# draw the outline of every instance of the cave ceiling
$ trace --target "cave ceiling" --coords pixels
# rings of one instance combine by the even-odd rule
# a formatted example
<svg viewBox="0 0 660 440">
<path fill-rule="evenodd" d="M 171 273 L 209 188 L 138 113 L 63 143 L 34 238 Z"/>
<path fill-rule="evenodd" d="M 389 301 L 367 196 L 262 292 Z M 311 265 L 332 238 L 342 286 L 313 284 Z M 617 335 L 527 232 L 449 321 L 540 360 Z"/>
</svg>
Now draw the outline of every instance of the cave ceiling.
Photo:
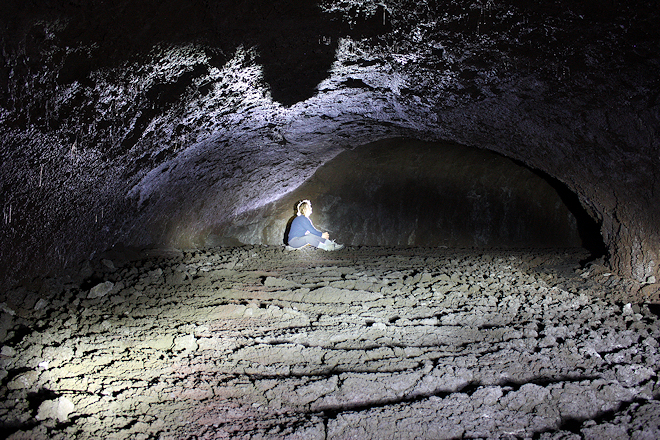
<svg viewBox="0 0 660 440">
<path fill-rule="evenodd" d="M 660 41 L 657 28 L 658 4 L 652 1 L 422 1 L 223 1 L 50 1 L 39 2 L 7 1 L 0 6 L 2 46 L 0 57 L 0 134 L 3 215 L 2 262 L 13 261 L 14 273 L 29 269 L 39 260 L 48 268 L 65 265 L 119 243 L 130 245 L 198 245 L 211 226 L 232 223 L 244 213 L 262 209 L 300 187 L 317 169 L 341 153 L 379 140 L 399 138 L 452 143 L 493 151 L 557 179 L 575 193 L 586 210 L 598 222 L 614 268 L 641 281 L 658 272 L 660 207 L 659 202 Z"/>
</svg>

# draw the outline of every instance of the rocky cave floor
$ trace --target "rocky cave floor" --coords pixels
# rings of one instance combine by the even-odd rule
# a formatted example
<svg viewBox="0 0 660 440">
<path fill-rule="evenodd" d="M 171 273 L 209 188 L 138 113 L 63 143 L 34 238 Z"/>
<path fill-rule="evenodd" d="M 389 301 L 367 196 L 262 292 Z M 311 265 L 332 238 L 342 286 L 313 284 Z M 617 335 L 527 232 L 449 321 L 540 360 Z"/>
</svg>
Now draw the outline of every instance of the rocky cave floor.
<svg viewBox="0 0 660 440">
<path fill-rule="evenodd" d="M 275 246 L 248 246 L 191 251 L 153 250 L 114 252 L 82 265 L 74 276 L 39 278 L 11 290 L 1 305 L 3 342 L 0 360 L 0 417 L 3 435 L 12 439 L 207 439 L 534 438 L 545 439 L 660 438 L 660 407 L 658 298 L 632 299 L 629 283 L 610 273 L 597 261 L 581 266 L 584 250 L 506 251 L 385 248 L 348 248 L 334 253 L 311 249 L 291 251 Z"/>
</svg>

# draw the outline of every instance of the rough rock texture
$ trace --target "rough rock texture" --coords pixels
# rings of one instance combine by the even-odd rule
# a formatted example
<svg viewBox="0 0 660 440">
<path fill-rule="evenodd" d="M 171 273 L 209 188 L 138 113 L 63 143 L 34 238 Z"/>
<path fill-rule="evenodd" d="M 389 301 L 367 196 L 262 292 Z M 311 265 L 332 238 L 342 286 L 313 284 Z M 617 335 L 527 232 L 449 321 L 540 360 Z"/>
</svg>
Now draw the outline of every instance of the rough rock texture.
<svg viewBox="0 0 660 440">
<path fill-rule="evenodd" d="M 12 280 L 29 271 L 70 265 L 118 243 L 188 246 L 204 244 L 211 229 L 267 226 L 235 224 L 241 214 L 260 211 L 302 185 L 318 168 L 346 149 L 357 149 L 378 140 L 396 138 L 447 142 L 491 150 L 551 176 L 569 189 L 598 224 L 614 270 L 642 282 L 660 275 L 659 141 L 659 70 L 658 7 L 655 1 L 516 1 L 456 0 L 417 2 L 393 0 L 376 4 L 367 0 L 277 1 L 60 1 L 29 2 L 10 0 L 0 5 L 2 49 L 0 57 L 0 133 L 3 224 L 0 263 Z M 337 220 L 345 229 L 352 223 L 346 218 Z"/>
<path fill-rule="evenodd" d="M 262 209 L 237 216 L 230 227 L 211 228 L 206 240 L 209 245 L 218 237 L 229 236 L 238 238 L 243 243 L 281 244 L 288 235 L 288 226 L 295 216 L 297 201 L 307 198 L 313 200 L 313 220 L 318 227 L 331 232 L 333 240 L 352 245 L 522 248 L 577 247 L 583 246 L 595 254 L 602 253 L 603 243 L 595 223 L 581 207 L 575 196 L 555 181 L 551 181 L 497 154 L 464 146 L 429 143 L 393 139 L 363 146 L 359 149 L 343 152 L 316 171 L 314 175 L 298 188 Z"/>
<path fill-rule="evenodd" d="M 279 247 L 250 246 L 190 252 L 158 251 L 109 256 L 116 270 L 96 260 L 70 277 L 38 279 L 13 291 L 9 302 L 2 305 L 2 321 L 8 323 L 0 357 L 0 427 L 9 439 L 225 439 L 405 439 L 434 438 L 657 439 L 660 435 L 660 359 L 658 307 L 640 303 L 659 302 L 658 294 L 624 303 L 631 282 L 608 272 L 599 260 L 582 269 L 578 261 L 586 255 L 584 251 L 509 251 L 505 252 L 367 247 L 328 252 L 311 249 L 288 252 Z M 90 299 L 90 291 L 103 279 L 115 285 L 110 294 Z"/>
</svg>

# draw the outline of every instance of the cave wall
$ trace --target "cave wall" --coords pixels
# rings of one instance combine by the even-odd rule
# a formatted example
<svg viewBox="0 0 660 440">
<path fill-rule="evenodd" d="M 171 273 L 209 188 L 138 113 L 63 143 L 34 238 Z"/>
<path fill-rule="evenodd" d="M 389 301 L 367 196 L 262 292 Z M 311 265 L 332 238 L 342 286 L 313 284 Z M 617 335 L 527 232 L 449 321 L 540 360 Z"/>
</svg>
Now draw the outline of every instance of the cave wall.
<svg viewBox="0 0 660 440">
<path fill-rule="evenodd" d="M 598 221 L 614 270 L 641 281 L 659 275 L 660 230 L 658 129 L 660 125 L 658 7 L 654 2 L 527 2 L 433 1 L 424 3 L 393 1 L 377 5 L 367 1 L 331 2 L 206 2 L 144 1 L 86 2 L 53 0 L 34 4 L 16 1 L 2 2 L 0 74 L 0 121 L 3 230 L 0 252 L 4 280 L 17 279 L 21 273 L 61 269 L 116 244 L 201 246 L 211 229 L 239 222 L 293 192 L 322 166 L 342 152 L 383 139 L 402 138 L 454 143 L 491 150 L 556 178 L 576 194 L 585 209 Z"/>
<path fill-rule="evenodd" d="M 495 153 L 465 146 L 396 139 L 388 139 L 342 152 L 317 170 L 314 175 L 296 189 L 261 209 L 245 213 L 229 224 L 211 229 L 207 238 L 210 243 L 223 237 L 235 237 L 244 243 L 282 244 L 298 203 L 301 199 L 311 199 L 314 207 L 312 220 L 319 229 L 330 232 L 333 240 L 349 245 L 498 248 L 547 248 L 588 247 L 592 245 L 579 227 L 580 213 L 572 213 L 571 201 L 565 201 L 552 184 L 529 169 Z M 593 221 L 588 227 L 597 227 Z"/>
</svg>

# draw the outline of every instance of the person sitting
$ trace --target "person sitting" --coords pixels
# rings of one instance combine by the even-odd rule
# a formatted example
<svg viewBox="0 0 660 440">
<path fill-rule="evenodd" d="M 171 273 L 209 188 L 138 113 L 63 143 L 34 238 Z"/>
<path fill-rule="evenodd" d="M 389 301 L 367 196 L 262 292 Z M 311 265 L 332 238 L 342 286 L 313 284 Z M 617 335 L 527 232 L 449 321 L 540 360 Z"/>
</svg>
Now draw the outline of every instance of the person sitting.
<svg viewBox="0 0 660 440">
<path fill-rule="evenodd" d="M 288 245 L 293 248 L 298 249 L 303 247 L 309 245 L 328 251 L 341 250 L 344 246 L 329 239 L 329 232 L 322 232 L 316 229 L 309 218 L 312 212 L 311 202 L 308 200 L 303 200 L 297 204 L 297 216 L 291 224 L 288 239 Z"/>
</svg>

